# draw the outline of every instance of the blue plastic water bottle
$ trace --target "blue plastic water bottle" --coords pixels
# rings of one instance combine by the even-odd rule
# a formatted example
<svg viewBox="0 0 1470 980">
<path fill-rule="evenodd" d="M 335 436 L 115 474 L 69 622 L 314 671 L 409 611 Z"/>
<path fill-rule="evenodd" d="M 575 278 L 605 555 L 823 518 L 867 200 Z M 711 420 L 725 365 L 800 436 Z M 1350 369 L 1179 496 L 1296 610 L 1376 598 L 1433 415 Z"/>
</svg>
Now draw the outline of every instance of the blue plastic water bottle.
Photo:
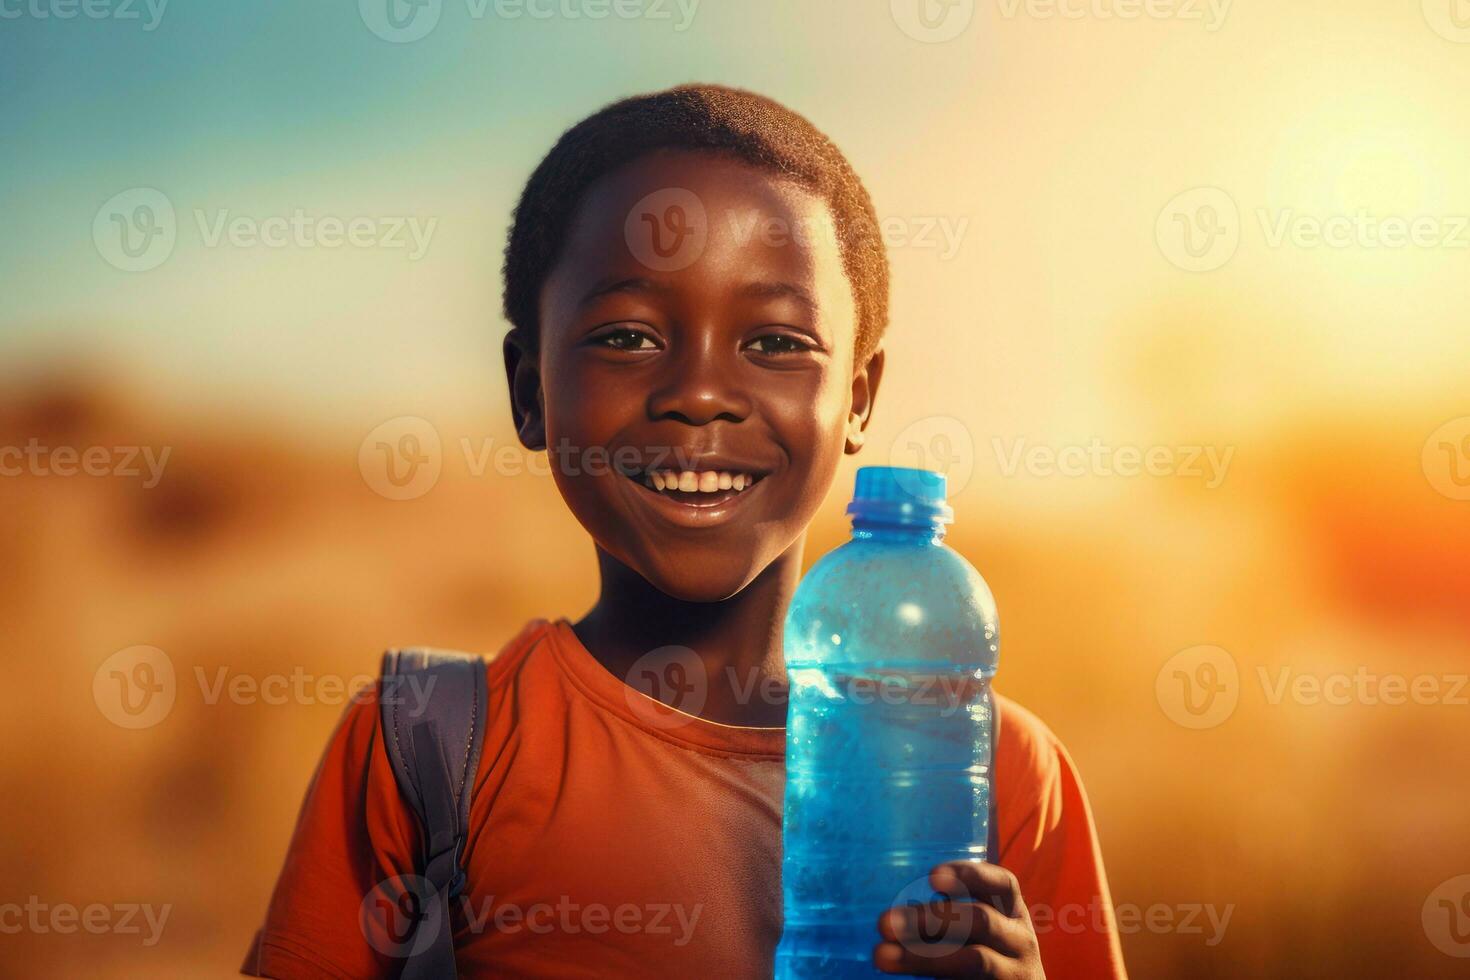
<svg viewBox="0 0 1470 980">
<path fill-rule="evenodd" d="M 851 505 L 852 540 L 821 559 L 798 586 L 785 623 L 784 648 L 790 686 L 787 729 L 783 876 L 784 930 L 774 963 L 776 978 L 883 977 L 871 964 L 878 915 L 889 906 L 936 897 L 926 878 L 933 865 L 956 859 L 986 859 L 990 804 L 993 712 L 989 685 L 998 664 L 999 633 L 994 598 L 978 571 L 941 540 L 953 514 L 946 502 L 944 475 L 914 468 L 860 468 Z"/>
</svg>

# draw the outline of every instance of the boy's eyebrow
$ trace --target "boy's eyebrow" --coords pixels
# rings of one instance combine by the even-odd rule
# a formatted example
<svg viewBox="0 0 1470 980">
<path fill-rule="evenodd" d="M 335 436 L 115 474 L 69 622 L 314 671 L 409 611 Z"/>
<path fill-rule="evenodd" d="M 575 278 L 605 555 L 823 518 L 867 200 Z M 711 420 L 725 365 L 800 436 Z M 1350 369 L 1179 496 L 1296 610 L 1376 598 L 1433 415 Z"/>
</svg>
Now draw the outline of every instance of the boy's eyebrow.
<svg viewBox="0 0 1470 980">
<path fill-rule="evenodd" d="M 817 304 L 808 291 L 799 285 L 782 281 L 753 281 L 740 286 L 736 291 L 737 297 L 762 299 L 773 298 L 790 298 L 800 303 L 808 309 L 814 311 Z M 672 292 L 673 288 L 667 284 L 642 277 L 627 277 L 597 283 L 580 299 L 578 306 L 583 308 L 601 297 L 616 293 L 650 292 L 664 294 Z"/>
<path fill-rule="evenodd" d="M 758 281 L 745 284 L 736 291 L 738 296 L 750 298 L 791 298 L 805 306 L 808 310 L 815 311 L 816 303 L 809 292 L 800 286 L 782 281 Z"/>
<path fill-rule="evenodd" d="M 640 277 L 630 277 L 601 282 L 594 285 L 580 300 L 578 306 L 583 307 L 604 296 L 622 292 L 647 292 L 666 293 L 672 291 L 668 285 Z"/>
</svg>

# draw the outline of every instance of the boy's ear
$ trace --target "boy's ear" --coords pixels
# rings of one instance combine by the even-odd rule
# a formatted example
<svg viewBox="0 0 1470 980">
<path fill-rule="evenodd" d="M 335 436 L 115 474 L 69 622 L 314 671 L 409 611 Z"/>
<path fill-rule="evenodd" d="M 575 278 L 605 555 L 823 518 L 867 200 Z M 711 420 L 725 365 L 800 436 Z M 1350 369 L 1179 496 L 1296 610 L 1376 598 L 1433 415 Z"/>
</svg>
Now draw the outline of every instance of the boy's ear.
<svg viewBox="0 0 1470 980">
<path fill-rule="evenodd" d="M 845 448 L 846 454 L 856 454 L 863 446 L 867 427 L 883 372 L 884 362 L 884 351 L 880 348 L 869 355 L 867 362 L 855 372 L 852 387 L 851 411 L 848 419 Z"/>
<path fill-rule="evenodd" d="M 538 356 L 521 332 L 514 329 L 507 334 L 503 343 L 503 353 L 512 414 L 519 440 L 526 449 L 536 451 L 546 449 L 544 410 Z"/>
</svg>

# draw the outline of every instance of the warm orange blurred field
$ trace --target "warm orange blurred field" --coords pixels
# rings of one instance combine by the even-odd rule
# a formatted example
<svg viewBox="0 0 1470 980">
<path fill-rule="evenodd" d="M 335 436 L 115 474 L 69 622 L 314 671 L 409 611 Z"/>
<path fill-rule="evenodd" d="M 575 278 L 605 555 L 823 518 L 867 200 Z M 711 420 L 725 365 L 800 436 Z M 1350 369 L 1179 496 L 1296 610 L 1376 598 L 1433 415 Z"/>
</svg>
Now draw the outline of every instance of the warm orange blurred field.
<svg viewBox="0 0 1470 980">
<path fill-rule="evenodd" d="M 618 1 L 612 8 L 691 10 L 692 18 L 592 18 L 603 0 L 512 3 L 189 4 L 0 0 L 0 217 L 0 636 L 13 693 L 0 716 L 0 976 L 230 976 L 260 919 L 304 789 L 350 684 L 363 682 L 389 644 L 494 649 L 530 616 L 577 616 L 594 597 L 593 552 L 545 477 L 479 465 L 504 448 L 521 465 L 504 406 L 498 271 L 510 209 L 536 163 L 566 126 L 614 98 L 697 80 L 754 88 L 804 113 L 847 153 L 893 238 L 888 365 L 862 462 L 946 467 L 959 490 L 954 541 L 992 584 L 1003 624 L 1000 688 L 1048 721 L 1073 753 L 1090 791 L 1134 978 L 1456 977 L 1470 975 L 1470 282 L 1470 25 L 1468 0 L 803 0 Z M 358 457 L 374 427 L 407 416 L 424 417 L 443 444 L 439 483 L 413 500 L 387 500 Z M 433 228 L 432 242 L 265 240 L 298 217 L 322 224 Z M 841 541 L 849 465 L 810 536 L 808 561 Z M 164 664 L 177 682 L 171 711 L 119 700 L 122 680 L 158 682 Z M 387 11 L 438 18 L 412 41 L 383 30 Z M 17 922 L 33 899 L 95 928 Z M 168 910 L 159 932 L 115 921 L 127 904 Z M 158 480 L 118 471 L 139 447 L 164 466 Z M 1160 455 L 1159 473 L 1120 472 L 1126 453 Z M 109 475 L 66 474 L 97 450 Z"/>
<path fill-rule="evenodd" d="M 1124 949 L 1134 977 L 1460 976 L 1463 964 L 1434 946 L 1432 890 L 1470 869 L 1469 706 L 1269 702 L 1279 672 L 1464 675 L 1470 662 L 1470 528 L 1457 506 L 1427 485 L 1410 434 L 1381 419 L 1377 429 L 1306 428 L 1257 447 L 1221 489 L 1207 493 L 1145 480 L 1111 501 L 1041 516 L 985 496 L 1006 486 L 984 475 L 960 501 L 955 543 L 983 570 L 998 597 L 1004 631 L 1001 687 L 1046 718 L 1069 746 L 1088 782 L 1118 906 L 1135 909 Z M 150 903 L 170 910 L 156 945 L 139 935 L 6 935 L 3 975 L 225 976 L 235 968 L 266 901 L 302 791 L 341 704 L 316 678 L 372 673 L 380 647 L 403 642 L 492 649 L 529 615 L 575 615 L 593 596 L 591 552 L 543 476 L 473 477 L 449 458 L 438 486 L 416 501 L 389 501 L 370 490 L 356 461 L 361 434 L 281 429 L 237 419 L 187 417 L 78 375 L 7 399 L 0 411 L 0 444 L 172 446 L 166 474 L 153 490 L 130 478 L 31 476 L 0 481 L 1 599 L 12 683 L 3 778 L 6 834 L 0 855 L 8 896 L 45 895 L 53 902 Z M 167 717 L 140 731 L 114 725 L 94 701 L 94 674 L 111 653 L 140 643 L 163 649 L 178 675 L 177 701 Z M 1225 722 L 1195 731 L 1171 720 L 1179 710 L 1154 684 L 1168 658 L 1200 643 L 1224 647 L 1239 666 L 1238 706 Z M 302 677 L 286 704 L 206 702 L 223 675 Z M 843 534 L 834 498 L 809 550 L 820 555 Z M 439 423 L 446 445 L 484 434 Z"/>
</svg>

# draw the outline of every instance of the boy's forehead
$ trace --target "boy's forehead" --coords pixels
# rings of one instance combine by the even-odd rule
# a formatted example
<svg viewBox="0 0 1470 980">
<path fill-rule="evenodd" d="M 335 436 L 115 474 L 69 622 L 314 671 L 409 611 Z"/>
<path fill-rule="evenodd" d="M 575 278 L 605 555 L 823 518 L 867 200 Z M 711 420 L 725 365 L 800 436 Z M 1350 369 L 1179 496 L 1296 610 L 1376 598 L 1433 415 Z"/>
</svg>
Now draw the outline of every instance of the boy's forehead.
<svg viewBox="0 0 1470 980">
<path fill-rule="evenodd" d="M 578 218 L 612 218 L 617 211 L 627 211 L 639 201 L 662 190 L 681 187 L 694 192 L 709 209 L 758 207 L 775 214 L 828 210 L 822 198 L 797 180 L 723 154 L 704 152 L 664 150 L 646 154 L 595 181 L 586 191 Z"/>
<path fill-rule="evenodd" d="M 611 173 L 588 188 L 567 236 L 567 251 L 588 246 L 606 255 L 608 250 L 621 251 L 656 272 L 674 272 L 679 263 L 693 264 L 709 250 L 742 251 L 747 258 L 820 273 L 827 260 L 841 264 L 835 225 L 827 202 L 797 182 L 714 154 L 652 154 Z"/>
<path fill-rule="evenodd" d="M 838 302 L 851 293 L 842 266 L 837 227 L 824 199 L 796 181 L 720 155 L 681 152 L 650 154 L 596 181 L 584 194 L 564 243 L 559 269 L 579 281 L 619 273 L 675 276 L 683 272 L 705 275 L 744 274 L 800 280 L 815 293 L 837 293 L 821 299 Z"/>
</svg>

